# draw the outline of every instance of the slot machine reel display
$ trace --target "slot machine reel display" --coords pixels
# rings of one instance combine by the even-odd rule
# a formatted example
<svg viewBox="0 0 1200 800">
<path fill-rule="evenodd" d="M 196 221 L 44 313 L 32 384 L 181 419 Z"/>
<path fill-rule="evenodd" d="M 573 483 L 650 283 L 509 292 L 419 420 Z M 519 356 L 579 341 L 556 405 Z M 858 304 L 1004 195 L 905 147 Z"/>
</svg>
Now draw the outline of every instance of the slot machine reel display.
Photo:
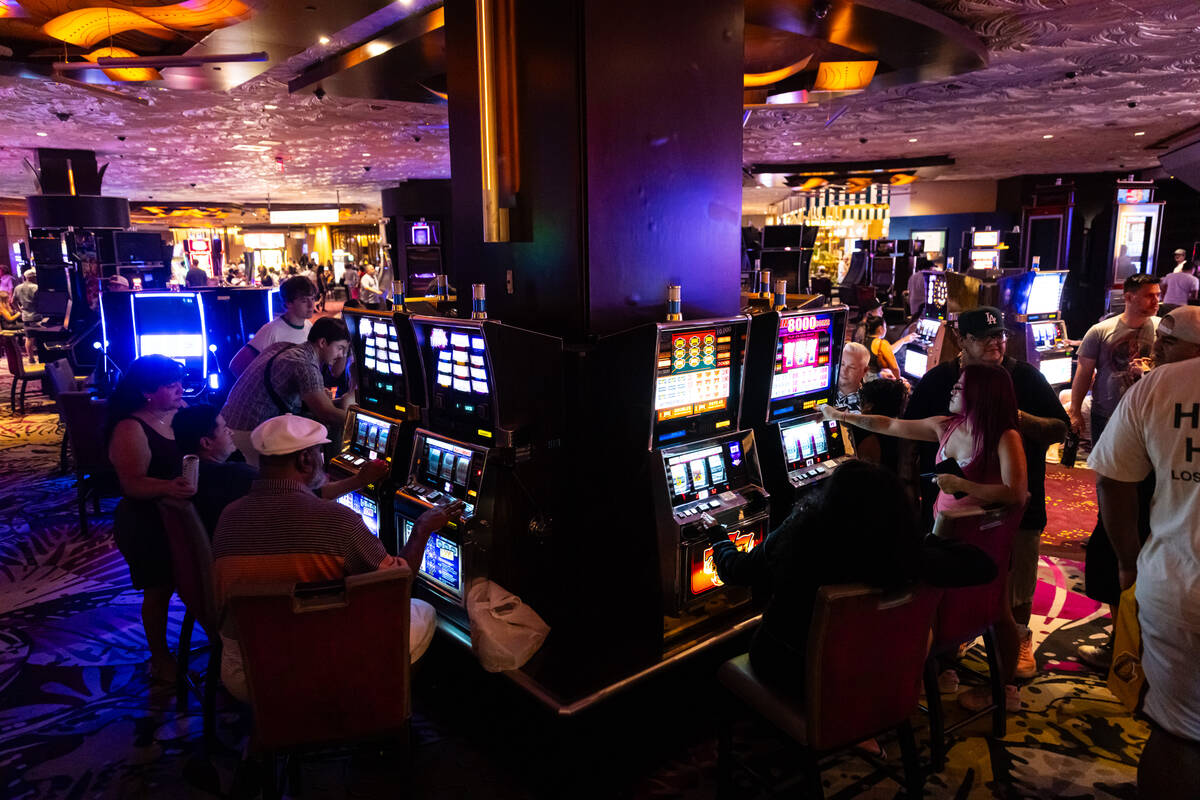
<svg viewBox="0 0 1200 800">
<path fill-rule="evenodd" d="M 343 429 L 340 451 L 330 461 L 328 471 L 332 477 L 338 478 L 356 475 L 374 461 L 385 461 L 389 468 L 383 478 L 361 489 L 341 496 L 337 501 L 358 513 L 374 536 L 379 538 L 389 552 L 395 553 L 397 549 L 394 530 L 391 525 L 391 500 L 394 487 L 391 477 L 396 454 L 401 447 L 401 427 L 398 421 L 379 416 L 354 405 L 349 409 Z"/>
</svg>

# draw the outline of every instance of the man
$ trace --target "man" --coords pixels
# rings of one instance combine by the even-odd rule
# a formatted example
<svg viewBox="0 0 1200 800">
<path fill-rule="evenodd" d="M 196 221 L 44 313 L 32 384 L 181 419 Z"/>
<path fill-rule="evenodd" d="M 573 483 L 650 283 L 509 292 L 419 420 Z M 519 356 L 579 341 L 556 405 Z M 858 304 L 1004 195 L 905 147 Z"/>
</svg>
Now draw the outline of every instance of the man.
<svg viewBox="0 0 1200 800">
<path fill-rule="evenodd" d="M 1200 281 L 1195 274 L 1195 265 L 1190 262 L 1185 262 L 1179 269 L 1167 275 L 1162 279 L 1161 284 L 1163 290 L 1162 303 L 1183 306 L 1195 299 L 1200 291 Z"/>
<path fill-rule="evenodd" d="M 1173 272 L 1178 273 L 1182 271 L 1184 266 L 1190 263 L 1187 258 L 1187 254 L 1185 250 L 1181 249 L 1176 249 L 1173 254 L 1174 262 L 1174 267 Z"/>
<path fill-rule="evenodd" d="M 284 314 L 262 325 L 254 336 L 231 360 L 229 368 L 234 377 L 240 376 L 254 359 L 259 354 L 275 343 L 284 342 L 299 344 L 305 342 L 313 324 L 310 320 L 314 312 L 316 294 L 314 285 L 302 276 L 296 276 L 284 282 L 280 288 L 280 292 L 284 307 Z"/>
<path fill-rule="evenodd" d="M 1153 355 L 1155 366 L 1177 362 L 1200 357 L 1200 306 L 1187 306 L 1174 309 L 1161 320 L 1157 329 Z"/>
<path fill-rule="evenodd" d="M 216 406 L 201 404 L 178 410 L 170 423 L 181 455 L 196 455 L 199 459 L 199 474 L 196 494 L 191 498 L 210 537 L 214 535 L 221 512 L 232 502 L 246 495 L 259 475 L 258 471 L 246 463 L 227 461 L 236 449 L 229 427 Z M 324 499 L 334 500 L 347 493 L 359 490 L 386 477 L 390 468 L 386 461 L 375 460 L 368 463 L 353 476 L 323 485 L 319 494 Z"/>
<path fill-rule="evenodd" d="M 1161 287 L 1156 276 L 1135 273 L 1124 281 L 1125 310 L 1121 315 L 1102 320 L 1087 331 L 1077 352 L 1077 366 L 1071 389 L 1071 407 L 1069 413 L 1073 430 L 1079 433 L 1083 429 L 1082 404 L 1090 388 L 1092 397 L 1091 414 L 1091 437 L 1093 444 L 1101 439 L 1103 431 L 1123 394 L 1151 368 L 1150 358 L 1154 344 Z M 1098 519 L 1085 551 L 1085 593 L 1093 599 L 1109 605 L 1115 619 L 1120 593 L 1111 578 L 1115 558 L 1109 546 L 1102 518 Z M 1107 670 L 1112 654 L 1110 641 L 1100 645 L 1085 644 L 1078 648 L 1078 656 L 1085 663 L 1101 671 Z"/>
<path fill-rule="evenodd" d="M 382 295 L 375 273 L 375 267 L 370 264 L 365 264 L 359 283 L 359 299 L 368 309 L 379 309 Z"/>
<path fill-rule="evenodd" d="M 34 325 L 39 321 L 40 317 L 36 310 L 36 296 L 38 289 L 37 273 L 35 268 L 30 268 L 23 273 L 24 281 L 15 287 L 12 294 L 13 300 L 21 312 L 22 321 L 23 325 Z"/>
<path fill-rule="evenodd" d="M 1124 396 L 1088 460 L 1098 475 L 1098 497 L 1101 516 L 1117 555 L 1120 587 L 1127 588 L 1136 582 L 1137 613 L 1141 636 L 1141 663 L 1148 685 L 1142 709 L 1152 724 L 1138 769 L 1138 797 L 1147 800 L 1195 797 L 1200 781 L 1200 681 L 1196 678 L 1200 657 L 1200 388 L 1200 357 L 1156 367 Z M 1156 477 L 1148 522 L 1153 535 L 1141 544 L 1138 527 L 1138 488 L 1149 475 Z M 1182 318 L 1174 324 L 1172 336 L 1200 344 L 1200 330 Z"/>
<path fill-rule="evenodd" d="M 837 408 L 852 412 L 860 412 L 859 391 L 862 387 L 867 371 L 870 358 L 870 353 L 864 345 L 856 342 L 847 342 L 843 348 L 838 378 L 837 396 L 835 402 Z"/>
<path fill-rule="evenodd" d="M 313 323 L 306 342 L 300 345 L 280 341 L 267 348 L 253 360 L 233 386 L 221 412 L 230 427 L 234 442 L 250 464 L 257 467 L 259 455 L 252 446 L 250 434 L 263 421 L 278 415 L 299 413 L 303 405 L 309 415 L 335 431 L 340 431 L 345 419 L 345 409 L 353 400 L 353 393 L 349 392 L 333 402 L 325 389 L 321 368 L 344 362 L 349 348 L 349 334 L 344 323 L 335 318 L 323 317 Z"/>
<path fill-rule="evenodd" d="M 309 582 L 340 579 L 350 575 L 421 562 L 429 536 L 462 514 L 461 502 L 433 508 L 418 517 L 407 543 L 397 557 L 390 556 L 353 510 L 312 494 L 326 480 L 321 446 L 329 442 L 323 425 L 291 414 L 268 419 L 252 432 L 254 446 L 262 455 L 262 473 L 246 496 L 231 503 L 220 516 L 213 542 L 213 575 L 217 606 L 223 608 L 237 587 L 246 585 Z M 221 678 L 230 693 L 246 702 L 247 690 L 236 632 L 228 621 L 220 633 L 224 644 Z M 415 662 L 429 645 L 435 628 L 435 612 L 430 604 L 414 598 L 410 602 L 410 659 Z"/>
<path fill-rule="evenodd" d="M 1010 577 L 1012 609 L 1021 637 L 1016 676 L 1022 678 L 1034 677 L 1037 669 L 1029 626 L 1038 571 L 1040 538 L 1047 521 L 1045 506 L 1045 457 L 1047 448 L 1065 437 L 1069 420 L 1050 384 L 1037 368 L 1026 362 L 1007 357 L 1007 337 L 1002 314 L 997 308 L 985 306 L 959 314 L 956 334 L 961 349 L 959 360 L 943 363 L 929 370 L 914 390 L 905 415 L 909 419 L 920 419 L 949 413 L 950 395 L 963 367 L 976 364 L 1002 366 L 1012 377 L 1018 408 L 1018 422 L 1027 464 L 1027 478 L 1030 497 L 1013 541 Z M 921 447 L 922 473 L 932 472 L 936 445 Z M 926 499 L 932 509 L 932 496 Z"/>
<path fill-rule="evenodd" d="M 204 287 L 208 285 L 209 276 L 194 260 L 190 260 L 188 269 L 185 278 L 185 283 L 188 288 L 197 287 Z"/>
</svg>

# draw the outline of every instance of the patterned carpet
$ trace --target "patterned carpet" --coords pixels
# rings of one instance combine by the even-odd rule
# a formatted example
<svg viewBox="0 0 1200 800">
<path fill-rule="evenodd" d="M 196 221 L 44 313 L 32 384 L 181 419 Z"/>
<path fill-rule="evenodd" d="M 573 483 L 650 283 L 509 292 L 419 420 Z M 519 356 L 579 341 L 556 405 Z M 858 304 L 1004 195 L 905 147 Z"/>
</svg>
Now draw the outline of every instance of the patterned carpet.
<svg viewBox="0 0 1200 800">
<path fill-rule="evenodd" d="M 87 538 L 78 532 L 72 477 L 56 475 L 59 443 L 53 407 L 42 405 L 18 420 L 4 407 L 0 414 L 0 794 L 7 798 L 146 798 L 214 797 L 186 783 L 183 767 L 196 750 L 201 719 L 196 701 L 183 714 L 175 710 L 172 696 L 148 686 L 137 594 L 129 588 L 127 570 L 111 539 L 112 500 L 106 501 Z M 481 798 L 555 797 L 711 798 L 715 791 L 715 738 L 711 707 L 719 695 L 712 673 L 726 652 L 688 664 L 607 703 L 581 720 L 555 721 L 503 678 L 483 673 L 450 644 L 439 639 L 419 665 L 414 684 L 414 765 L 402 774 L 394 760 L 345 759 L 304 766 L 304 798 L 378 797 Z M 1033 624 L 1041 675 L 1022 686 L 1023 711 L 1010 715 L 1008 735 L 1000 741 L 987 740 L 985 722 L 954 741 L 947 770 L 928 779 L 927 796 L 935 798 L 1135 798 L 1134 771 L 1147 730 L 1119 707 L 1097 676 L 1072 659 L 1077 644 L 1102 635 L 1108 619 L 1080 590 L 1082 565 L 1058 555 L 1042 557 Z M 1076 546 L 1095 513 L 1085 473 L 1054 468 L 1049 482 L 1054 548 Z M 901 791 L 887 772 L 847 755 L 831 761 L 822 775 L 831 798 L 895 798 Z M 784 775 L 795 763 L 794 755 L 758 723 L 742 722 L 736 729 L 735 748 L 762 772 Z M 219 736 L 227 750 L 214 760 L 221 785 L 227 792 L 247 728 L 245 716 L 233 700 L 222 697 Z M 183 611 L 175 605 L 169 636 L 174 642 Z M 898 747 L 889 743 L 890 766 L 897 767 Z M 7 397 L 7 375 L 0 376 L 0 397 Z M 966 661 L 981 664 L 977 647 Z M 924 721 L 917 718 L 919 739 L 925 735 Z M 956 706 L 945 698 L 952 719 Z"/>
</svg>

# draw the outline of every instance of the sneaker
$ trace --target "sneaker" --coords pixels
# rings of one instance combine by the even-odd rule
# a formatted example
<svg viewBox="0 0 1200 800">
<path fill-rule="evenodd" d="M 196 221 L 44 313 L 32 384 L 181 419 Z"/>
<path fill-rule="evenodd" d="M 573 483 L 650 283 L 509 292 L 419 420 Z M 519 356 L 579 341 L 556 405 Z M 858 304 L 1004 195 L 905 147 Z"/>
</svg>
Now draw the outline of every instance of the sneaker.
<svg viewBox="0 0 1200 800">
<path fill-rule="evenodd" d="M 1036 660 L 1033 653 L 1032 640 L 1032 633 L 1028 631 L 1021 640 L 1020 645 L 1015 673 L 1016 677 L 1022 679 L 1029 679 L 1033 677 L 1037 674 L 1038 668 Z"/>
<path fill-rule="evenodd" d="M 1093 645 L 1087 644 L 1079 646 L 1077 650 L 1077 657 L 1086 665 L 1098 671 L 1107 673 L 1111 665 L 1113 653 L 1112 643 L 1109 641 L 1101 645 Z"/>
<path fill-rule="evenodd" d="M 952 669 L 947 669 L 939 673 L 937 680 L 939 692 L 943 694 L 951 694 L 957 692 L 959 687 L 959 676 L 956 670 Z"/>
<path fill-rule="evenodd" d="M 966 710 L 976 712 L 989 707 L 992 703 L 992 695 L 990 686 L 982 686 L 967 690 L 958 695 L 958 702 Z M 1018 687 L 1010 684 L 1005 686 L 1005 702 L 1006 710 L 1010 712 L 1016 712 L 1021 710 L 1022 706 Z"/>
</svg>

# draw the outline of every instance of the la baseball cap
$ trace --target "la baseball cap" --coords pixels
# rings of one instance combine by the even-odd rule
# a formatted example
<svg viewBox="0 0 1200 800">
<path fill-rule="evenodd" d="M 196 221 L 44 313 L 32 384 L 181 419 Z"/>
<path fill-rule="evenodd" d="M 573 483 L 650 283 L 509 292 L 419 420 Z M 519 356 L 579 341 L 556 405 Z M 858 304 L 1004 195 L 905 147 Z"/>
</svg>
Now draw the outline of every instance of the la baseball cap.
<svg viewBox="0 0 1200 800">
<path fill-rule="evenodd" d="M 299 452 L 315 445 L 330 443 L 325 426 L 317 421 L 296 415 L 286 414 L 269 419 L 258 425 L 251 433 L 251 443 L 261 455 L 284 455 Z"/>
<path fill-rule="evenodd" d="M 957 329 L 960 334 L 981 337 L 991 336 L 1005 331 L 1003 314 L 999 309 L 989 306 L 982 306 L 975 309 L 963 312 L 958 316 Z"/>
</svg>

